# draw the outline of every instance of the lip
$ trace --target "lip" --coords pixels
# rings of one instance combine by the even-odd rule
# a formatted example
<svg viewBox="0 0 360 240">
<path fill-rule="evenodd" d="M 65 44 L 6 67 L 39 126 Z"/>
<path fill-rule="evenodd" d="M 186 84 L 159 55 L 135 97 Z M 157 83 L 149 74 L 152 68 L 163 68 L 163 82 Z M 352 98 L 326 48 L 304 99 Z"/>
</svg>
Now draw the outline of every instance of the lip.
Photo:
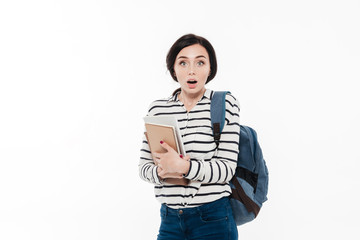
<svg viewBox="0 0 360 240">
<path fill-rule="evenodd" d="M 196 82 L 196 83 L 199 82 L 195 79 L 189 79 L 188 78 L 187 83 L 191 83 Z"/>
<path fill-rule="evenodd" d="M 191 89 L 197 88 L 196 87 L 198 82 L 196 79 L 188 79 L 187 82 L 188 87 Z"/>
</svg>

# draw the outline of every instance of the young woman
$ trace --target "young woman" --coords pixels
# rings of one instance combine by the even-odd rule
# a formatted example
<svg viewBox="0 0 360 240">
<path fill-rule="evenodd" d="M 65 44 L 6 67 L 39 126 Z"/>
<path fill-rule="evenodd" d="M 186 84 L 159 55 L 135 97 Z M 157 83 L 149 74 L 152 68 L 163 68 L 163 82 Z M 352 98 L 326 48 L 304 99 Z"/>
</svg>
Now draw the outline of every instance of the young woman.
<svg viewBox="0 0 360 240">
<path fill-rule="evenodd" d="M 231 193 L 229 182 L 235 173 L 238 151 L 239 131 L 240 127 L 239 120 L 239 103 L 231 94 L 226 94 L 226 122 L 221 135 L 219 146 L 216 146 L 212 132 L 210 113 L 210 105 L 213 92 L 204 86 L 215 77 L 217 70 L 217 62 L 215 52 L 209 41 L 202 37 L 191 34 L 187 34 L 178 39 L 169 50 L 166 60 L 168 69 L 172 77 L 180 86 L 170 98 L 153 101 L 148 111 L 148 116 L 162 116 L 167 115 L 175 116 L 179 125 L 187 156 L 181 156 L 165 142 L 161 142 L 162 146 L 166 149 L 166 153 L 151 153 L 145 137 L 143 141 L 139 166 L 139 174 L 142 179 L 155 185 L 155 197 L 162 203 L 161 210 L 161 223 L 157 240 L 212 239 L 220 240 L 225 239 L 229 240 L 238 239 L 237 228 L 233 218 L 232 211 L 228 198 Z"/>
</svg>

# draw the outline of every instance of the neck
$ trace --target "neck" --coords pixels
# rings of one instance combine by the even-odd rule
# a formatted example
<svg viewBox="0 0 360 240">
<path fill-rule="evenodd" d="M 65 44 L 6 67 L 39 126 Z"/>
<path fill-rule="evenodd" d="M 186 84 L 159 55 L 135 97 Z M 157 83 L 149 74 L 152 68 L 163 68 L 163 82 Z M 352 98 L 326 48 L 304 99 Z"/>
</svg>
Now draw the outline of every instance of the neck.
<svg viewBox="0 0 360 240">
<path fill-rule="evenodd" d="M 197 102 L 201 99 L 204 94 L 206 90 L 205 87 L 204 89 L 200 91 L 197 93 L 190 94 L 185 92 L 186 91 L 181 91 L 179 95 L 179 99 L 184 105 L 188 106 L 192 106 L 196 105 Z"/>
</svg>

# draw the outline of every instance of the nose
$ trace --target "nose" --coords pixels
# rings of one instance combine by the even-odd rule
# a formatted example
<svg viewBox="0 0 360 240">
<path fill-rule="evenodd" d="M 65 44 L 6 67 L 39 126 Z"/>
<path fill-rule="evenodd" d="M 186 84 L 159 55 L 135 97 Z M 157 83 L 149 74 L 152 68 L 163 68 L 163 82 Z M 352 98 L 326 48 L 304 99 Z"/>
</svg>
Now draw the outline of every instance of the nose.
<svg viewBox="0 0 360 240">
<path fill-rule="evenodd" d="M 194 75 L 195 73 L 194 68 L 195 67 L 191 65 L 189 68 L 189 75 Z"/>
</svg>

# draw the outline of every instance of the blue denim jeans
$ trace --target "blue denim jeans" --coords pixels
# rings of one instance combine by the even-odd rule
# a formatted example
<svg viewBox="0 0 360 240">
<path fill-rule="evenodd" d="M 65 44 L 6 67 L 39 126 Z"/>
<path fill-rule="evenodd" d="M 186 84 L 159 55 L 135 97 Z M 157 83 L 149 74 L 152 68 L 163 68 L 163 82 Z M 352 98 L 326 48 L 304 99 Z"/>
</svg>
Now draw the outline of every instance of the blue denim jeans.
<svg viewBox="0 0 360 240">
<path fill-rule="evenodd" d="M 193 208 L 172 209 L 163 204 L 160 211 L 161 213 L 161 224 L 157 240 L 238 240 L 238 234 L 237 227 L 234 220 L 230 203 L 229 198 L 225 197 L 216 201 Z"/>
</svg>

